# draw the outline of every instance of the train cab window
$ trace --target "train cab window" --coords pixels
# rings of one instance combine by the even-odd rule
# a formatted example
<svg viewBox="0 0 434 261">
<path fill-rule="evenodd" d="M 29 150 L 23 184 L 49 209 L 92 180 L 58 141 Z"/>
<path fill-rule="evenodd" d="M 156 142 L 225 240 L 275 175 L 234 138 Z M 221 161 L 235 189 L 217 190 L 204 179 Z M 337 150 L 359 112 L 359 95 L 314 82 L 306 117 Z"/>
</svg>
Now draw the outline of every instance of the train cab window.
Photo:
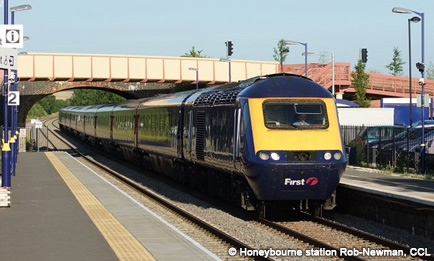
<svg viewBox="0 0 434 261">
<path fill-rule="evenodd" d="M 320 100 L 268 100 L 263 103 L 263 112 L 264 114 L 265 126 L 270 129 L 321 129 L 328 128 L 328 122 L 325 104 Z"/>
</svg>

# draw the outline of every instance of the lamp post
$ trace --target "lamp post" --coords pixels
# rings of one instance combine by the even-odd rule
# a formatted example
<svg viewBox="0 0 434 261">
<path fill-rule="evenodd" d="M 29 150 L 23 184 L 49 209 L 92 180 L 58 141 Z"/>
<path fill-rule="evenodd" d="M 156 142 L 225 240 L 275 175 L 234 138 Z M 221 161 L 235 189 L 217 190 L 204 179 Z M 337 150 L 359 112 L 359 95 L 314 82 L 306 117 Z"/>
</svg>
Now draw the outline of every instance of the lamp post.
<svg viewBox="0 0 434 261">
<path fill-rule="evenodd" d="M 332 65 L 332 94 L 334 98 L 335 96 L 335 60 L 334 53 L 331 53 Z"/>
<path fill-rule="evenodd" d="M 307 48 L 307 43 L 302 43 L 302 42 L 286 40 L 285 43 L 287 45 L 295 45 L 299 44 L 304 45 L 305 49 L 305 53 L 307 54 L 308 53 Z M 307 72 L 307 55 L 305 55 L 305 77 L 308 77 Z"/>
<path fill-rule="evenodd" d="M 14 105 L 15 106 L 11 106 L 11 142 L 10 140 L 11 146 L 11 171 L 13 176 L 15 176 L 15 171 L 19 147 L 18 116 L 18 106 Z M 15 24 L 15 12 L 30 10 L 32 9 L 31 5 L 24 5 L 14 6 L 10 8 L 11 16 L 11 24 Z M 12 72 L 14 75 L 13 83 L 11 85 L 11 91 L 17 91 L 18 89 L 17 83 L 18 75 L 17 70 L 13 70 Z M 26 37 L 26 41 L 30 38 Z M 24 41 L 24 36 L 23 39 Z"/>
<path fill-rule="evenodd" d="M 29 5 L 25 4 L 27 5 L 23 5 L 15 6 L 10 8 L 11 16 L 11 24 L 14 24 L 14 16 L 15 12 L 21 11 L 30 10 L 32 9 L 31 5 Z"/>
<path fill-rule="evenodd" d="M 396 13 L 405 14 L 411 14 L 413 13 L 419 16 L 421 21 L 421 63 L 417 63 L 417 66 L 421 74 L 421 78 L 419 82 L 421 83 L 421 102 L 422 124 L 421 147 L 420 152 L 421 160 L 421 164 L 420 173 L 425 175 L 425 151 L 426 147 L 425 140 L 425 128 L 424 124 L 425 112 L 424 98 L 425 94 L 424 73 L 424 17 L 424 13 L 414 11 L 414 10 L 398 7 L 392 8 L 392 12 Z"/>
<path fill-rule="evenodd" d="M 230 57 L 228 58 L 220 58 L 220 60 L 218 61 L 223 62 L 227 62 L 228 64 L 228 83 L 231 83 L 231 59 Z"/>
<path fill-rule="evenodd" d="M 11 187 L 10 166 L 10 150 L 8 134 L 8 86 L 9 82 L 8 69 L 4 69 L 4 76 L 3 93 L 4 97 L 3 98 L 4 105 L 3 112 L 4 112 L 3 117 L 3 122 L 4 132 L 3 136 L 2 157 L 2 187 Z M 8 12 L 9 14 L 8 5 L 8 0 L 4 0 L 4 24 L 8 24 Z"/>
<path fill-rule="evenodd" d="M 196 90 L 198 90 L 198 70 L 199 69 L 190 67 L 189 70 L 195 71 L 195 78 L 196 86 Z"/>
<path fill-rule="evenodd" d="M 409 100 L 410 98 L 409 105 L 409 120 L 410 128 L 412 125 L 412 76 L 411 63 L 412 65 L 411 58 L 411 22 L 417 23 L 418 22 L 421 20 L 420 18 L 415 16 L 410 19 L 408 19 L 408 36 L 409 56 Z"/>
</svg>

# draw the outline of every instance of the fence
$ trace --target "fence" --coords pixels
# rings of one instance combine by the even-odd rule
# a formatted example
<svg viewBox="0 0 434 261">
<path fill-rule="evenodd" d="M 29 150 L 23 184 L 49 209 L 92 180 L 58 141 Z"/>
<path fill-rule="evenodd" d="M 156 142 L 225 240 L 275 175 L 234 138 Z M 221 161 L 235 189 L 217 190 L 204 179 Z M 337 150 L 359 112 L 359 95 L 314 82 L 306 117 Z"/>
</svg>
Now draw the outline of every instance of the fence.
<svg viewBox="0 0 434 261">
<path fill-rule="evenodd" d="M 342 139 L 347 149 L 349 164 L 359 164 L 366 163 L 372 166 L 387 166 L 400 171 L 418 171 L 420 167 L 420 157 L 422 130 L 421 128 L 410 128 L 395 126 L 374 126 L 370 127 L 358 126 L 341 126 Z M 434 170 L 434 127 L 425 128 L 426 162 L 426 170 Z"/>
<path fill-rule="evenodd" d="M 34 126 L 30 126 L 32 127 L 26 127 L 26 131 L 28 136 L 28 138 L 30 145 L 28 149 L 32 151 L 38 151 L 36 152 L 43 151 L 47 151 L 51 149 L 49 145 L 48 134 L 49 136 L 48 127 L 44 126 L 38 128 Z"/>
<path fill-rule="evenodd" d="M 53 149 L 53 146 L 50 146 L 48 139 L 48 127 L 44 126 L 37 128 L 33 125 L 32 126 L 20 127 L 18 136 L 19 140 L 19 152 L 34 151 L 45 151 Z M 0 126 L 0 138 L 3 139 L 3 126 Z M 8 136 L 11 137 L 10 130 Z"/>
</svg>

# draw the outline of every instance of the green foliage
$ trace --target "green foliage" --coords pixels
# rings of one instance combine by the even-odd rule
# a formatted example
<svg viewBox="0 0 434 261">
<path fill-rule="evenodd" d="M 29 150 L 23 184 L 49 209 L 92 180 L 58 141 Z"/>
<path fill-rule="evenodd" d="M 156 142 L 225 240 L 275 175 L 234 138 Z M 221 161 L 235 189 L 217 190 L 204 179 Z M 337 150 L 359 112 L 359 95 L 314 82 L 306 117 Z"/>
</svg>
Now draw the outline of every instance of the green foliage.
<svg viewBox="0 0 434 261">
<path fill-rule="evenodd" d="M 116 103 L 121 102 L 126 100 L 126 99 L 118 95 L 106 91 L 89 89 L 78 89 L 74 91 L 72 97 L 68 100 L 70 106 L 81 106 L 94 105 L 105 104 Z"/>
<path fill-rule="evenodd" d="M 38 104 L 42 106 L 46 113 L 49 115 L 53 113 L 57 112 L 63 107 L 67 106 L 69 102 L 61 100 L 56 100 L 55 96 L 54 95 L 50 95 L 45 97 L 38 102 Z"/>
<path fill-rule="evenodd" d="M 393 52 L 393 56 L 392 60 L 390 64 L 385 67 L 390 70 L 390 73 L 394 76 L 401 76 L 403 72 L 403 66 L 405 63 L 401 57 L 401 53 L 396 46 L 395 48 L 394 46 Z"/>
<path fill-rule="evenodd" d="M 277 49 L 275 46 L 273 56 L 276 61 L 280 63 L 281 69 L 282 72 L 282 68 L 283 64 L 284 63 L 290 50 L 289 49 L 286 45 L 284 39 L 280 39 L 277 44 Z"/>
<path fill-rule="evenodd" d="M 370 107 L 370 102 L 368 98 L 367 100 L 366 93 L 366 89 L 369 83 L 369 77 L 370 76 L 365 73 L 365 65 L 360 59 L 355 67 L 355 72 L 351 72 L 352 80 L 352 85 L 354 86 L 356 93 L 356 101 L 360 108 L 361 107 Z"/>
<path fill-rule="evenodd" d="M 183 57 L 193 57 L 206 58 L 207 56 L 201 54 L 203 50 L 197 51 L 194 46 L 193 46 L 191 50 L 183 55 L 180 56 Z"/>
<path fill-rule="evenodd" d="M 30 110 L 27 116 L 28 119 L 35 118 L 39 118 L 44 117 L 53 113 L 58 112 L 62 108 L 68 106 L 78 106 L 93 105 L 115 103 L 125 101 L 123 97 L 117 95 L 106 91 L 84 89 L 74 90 L 74 93 L 72 97 L 66 101 L 62 100 L 56 100 L 55 95 L 50 95 L 45 97 L 36 103 Z"/>
<path fill-rule="evenodd" d="M 43 107 L 38 103 L 36 103 L 30 110 L 28 114 L 27 113 L 27 118 L 29 119 L 40 118 L 46 116 L 47 116 L 47 114 Z"/>
<path fill-rule="evenodd" d="M 177 92 L 189 90 L 192 90 L 196 88 L 196 84 L 182 83 L 180 84 L 175 84 L 173 88 L 171 88 L 171 91 L 172 93 Z M 202 51 L 204 50 L 197 51 L 194 46 L 193 46 L 191 50 L 183 55 L 180 56 L 183 57 L 192 57 L 203 58 L 207 58 L 207 56 L 206 55 L 202 55 Z M 201 87 L 200 85 L 199 88 Z"/>
<path fill-rule="evenodd" d="M 328 53 L 323 51 L 324 52 L 320 52 L 318 59 L 318 62 L 322 64 L 325 64 L 329 63 L 330 59 L 329 61 L 330 55 Z"/>
<path fill-rule="evenodd" d="M 426 78 L 429 79 L 434 79 L 434 65 L 431 61 L 427 64 L 426 69 Z"/>
</svg>

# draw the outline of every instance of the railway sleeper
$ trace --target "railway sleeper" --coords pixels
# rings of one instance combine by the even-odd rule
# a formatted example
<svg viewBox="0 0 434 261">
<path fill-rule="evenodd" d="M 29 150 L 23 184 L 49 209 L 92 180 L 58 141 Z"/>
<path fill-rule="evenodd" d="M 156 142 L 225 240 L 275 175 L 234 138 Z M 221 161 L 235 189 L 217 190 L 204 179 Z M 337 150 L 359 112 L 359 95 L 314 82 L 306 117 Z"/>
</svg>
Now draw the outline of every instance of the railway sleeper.
<svg viewBox="0 0 434 261">
<path fill-rule="evenodd" d="M 324 204 L 324 201 L 318 200 L 295 200 L 293 201 L 259 201 L 256 208 L 259 217 L 270 219 L 277 219 L 286 218 L 292 216 L 297 216 L 301 212 L 306 212 L 314 216 L 322 216 L 322 212 Z"/>
</svg>

